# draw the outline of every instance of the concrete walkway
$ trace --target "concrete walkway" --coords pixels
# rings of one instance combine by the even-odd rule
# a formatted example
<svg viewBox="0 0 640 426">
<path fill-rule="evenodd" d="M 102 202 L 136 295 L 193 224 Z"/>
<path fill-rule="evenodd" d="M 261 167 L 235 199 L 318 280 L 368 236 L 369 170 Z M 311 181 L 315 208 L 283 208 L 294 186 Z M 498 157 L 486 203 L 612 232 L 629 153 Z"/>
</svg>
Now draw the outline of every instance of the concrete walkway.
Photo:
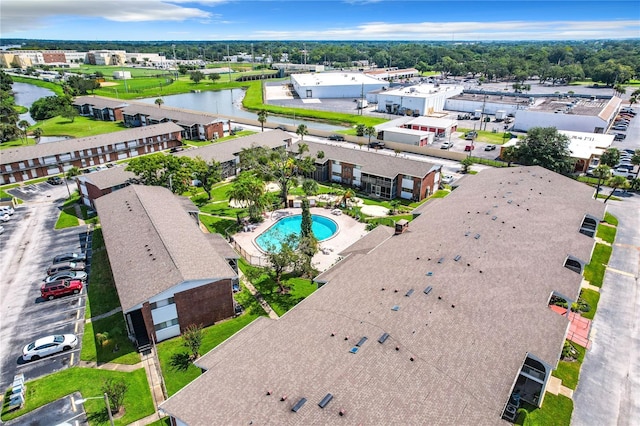
<svg viewBox="0 0 640 426">
<path fill-rule="evenodd" d="M 253 285 L 244 275 L 240 270 L 239 272 L 240 281 L 246 286 L 249 291 L 260 304 L 267 313 L 271 319 L 278 319 L 279 317 L 271 307 L 264 299 L 262 295 L 257 290 Z"/>
<path fill-rule="evenodd" d="M 86 319 L 85 318 L 85 323 L 90 323 L 94 321 L 109 317 L 110 316 L 122 311 L 122 307 L 118 307 L 108 312 Z"/>
</svg>

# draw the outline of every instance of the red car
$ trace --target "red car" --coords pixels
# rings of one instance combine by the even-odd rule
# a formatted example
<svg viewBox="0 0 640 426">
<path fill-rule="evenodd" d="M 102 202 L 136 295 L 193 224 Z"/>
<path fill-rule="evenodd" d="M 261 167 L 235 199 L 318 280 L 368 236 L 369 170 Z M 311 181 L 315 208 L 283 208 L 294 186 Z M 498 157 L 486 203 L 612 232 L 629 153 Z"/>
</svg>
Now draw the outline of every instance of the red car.
<svg viewBox="0 0 640 426">
<path fill-rule="evenodd" d="M 72 294 L 77 294 L 81 291 L 83 286 L 82 281 L 78 280 L 60 280 L 47 283 L 43 284 L 41 288 L 41 297 L 48 300 L 52 300 L 56 297 Z"/>
</svg>

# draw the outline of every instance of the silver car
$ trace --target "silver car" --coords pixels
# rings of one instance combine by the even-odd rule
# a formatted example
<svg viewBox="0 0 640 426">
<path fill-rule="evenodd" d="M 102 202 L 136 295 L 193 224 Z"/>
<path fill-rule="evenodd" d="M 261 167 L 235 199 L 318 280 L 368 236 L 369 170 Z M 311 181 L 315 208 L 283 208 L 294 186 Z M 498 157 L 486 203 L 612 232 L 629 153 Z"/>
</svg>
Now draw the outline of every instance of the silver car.
<svg viewBox="0 0 640 426">
<path fill-rule="evenodd" d="M 86 281 L 88 276 L 86 272 L 82 271 L 65 271 L 57 273 L 51 276 L 47 276 L 44 280 L 45 283 L 48 283 L 59 280 L 77 280 Z"/>
<path fill-rule="evenodd" d="M 70 350 L 78 345 L 78 337 L 72 334 L 66 334 L 62 335 L 52 335 L 41 338 L 23 347 L 22 356 L 24 361 L 38 360 L 43 357 Z"/>
</svg>

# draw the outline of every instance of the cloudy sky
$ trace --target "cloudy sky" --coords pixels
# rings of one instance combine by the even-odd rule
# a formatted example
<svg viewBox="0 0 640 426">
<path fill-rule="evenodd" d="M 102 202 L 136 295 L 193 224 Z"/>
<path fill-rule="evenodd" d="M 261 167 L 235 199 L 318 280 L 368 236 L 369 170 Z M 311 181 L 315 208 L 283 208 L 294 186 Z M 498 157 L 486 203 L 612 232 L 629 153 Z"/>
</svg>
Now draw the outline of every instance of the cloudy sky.
<svg viewBox="0 0 640 426">
<path fill-rule="evenodd" d="M 0 38 L 11 38 L 78 40 L 448 40 L 555 40 L 640 38 L 640 9 L 638 0 L 609 1 L 603 0 L 526 1 L 522 0 L 496 1 L 416 0 L 412 1 L 390 0 L 327 0 L 323 1 L 289 0 L 246 1 L 242 0 L 3 0 L 0 4 Z"/>
</svg>

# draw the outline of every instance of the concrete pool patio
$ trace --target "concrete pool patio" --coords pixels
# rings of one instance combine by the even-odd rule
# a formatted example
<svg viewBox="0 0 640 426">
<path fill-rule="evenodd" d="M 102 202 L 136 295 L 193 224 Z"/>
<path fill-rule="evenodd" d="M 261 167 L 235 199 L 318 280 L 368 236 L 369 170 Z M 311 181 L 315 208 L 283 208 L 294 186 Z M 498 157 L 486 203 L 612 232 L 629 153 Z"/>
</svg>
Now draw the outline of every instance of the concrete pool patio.
<svg viewBox="0 0 640 426">
<path fill-rule="evenodd" d="M 338 230 L 336 234 L 330 238 L 319 243 L 320 250 L 314 257 L 312 261 L 313 265 L 321 272 L 327 270 L 340 259 L 339 253 L 346 248 L 366 235 L 365 224 L 359 222 L 345 214 L 336 215 L 331 213 L 330 209 L 315 207 L 310 209 L 311 214 L 326 217 L 334 221 L 338 226 Z M 261 258 L 264 263 L 264 254 L 258 247 L 255 242 L 255 238 L 274 224 L 281 218 L 301 214 L 302 208 L 288 208 L 265 213 L 265 219 L 262 223 L 253 225 L 248 232 L 240 232 L 232 236 L 235 242 L 243 252 L 255 259 Z"/>
</svg>

